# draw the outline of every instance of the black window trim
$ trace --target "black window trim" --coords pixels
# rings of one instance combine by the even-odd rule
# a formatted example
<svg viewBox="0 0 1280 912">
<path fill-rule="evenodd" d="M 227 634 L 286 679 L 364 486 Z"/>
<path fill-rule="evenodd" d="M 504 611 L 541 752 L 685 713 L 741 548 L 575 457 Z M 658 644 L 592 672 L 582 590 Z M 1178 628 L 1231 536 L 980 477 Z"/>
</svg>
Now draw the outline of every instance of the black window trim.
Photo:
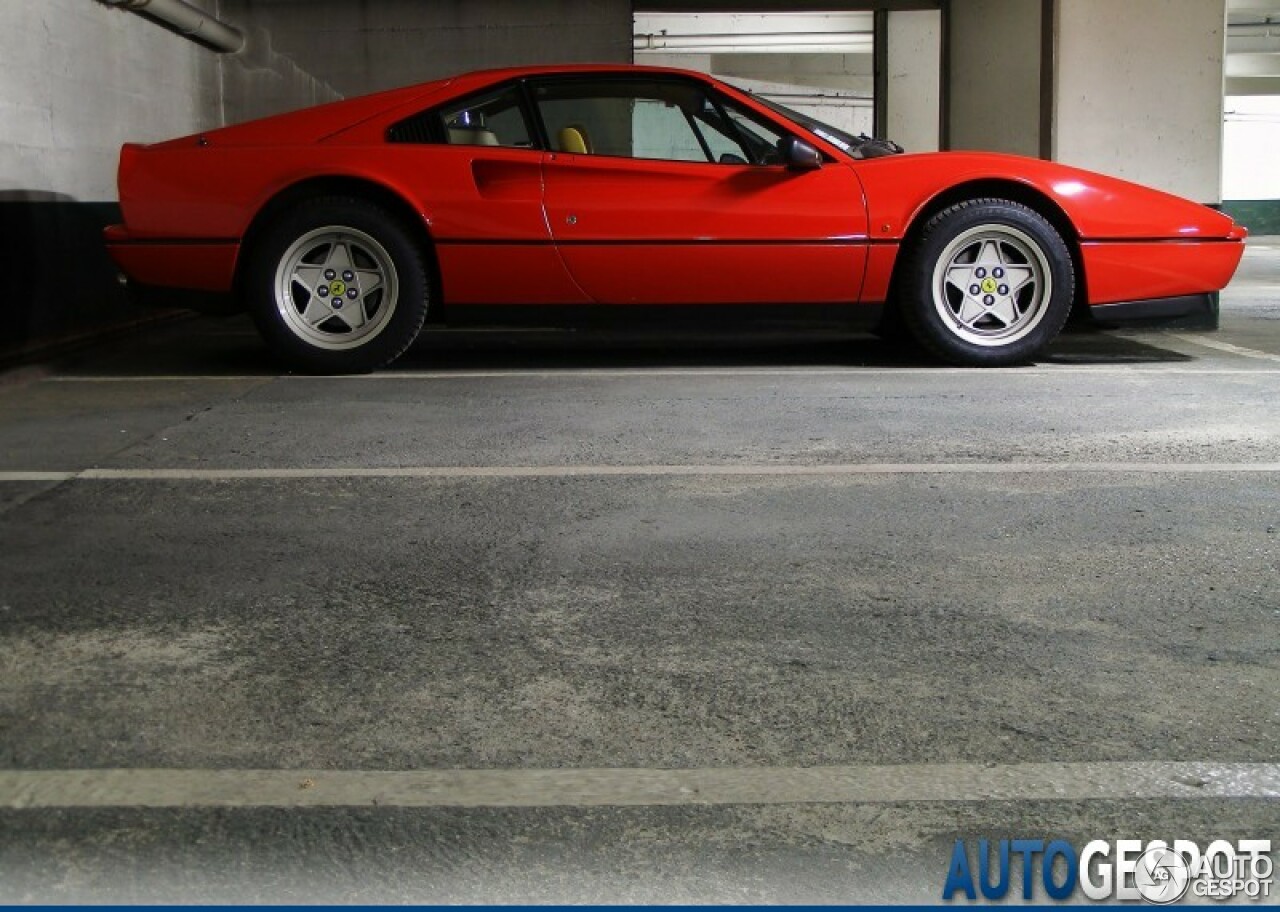
<svg viewBox="0 0 1280 912">
<path fill-rule="evenodd" d="M 764 167 L 772 167 L 773 164 L 759 163 L 753 162 L 752 149 L 737 122 L 729 115 L 724 103 L 726 100 L 720 92 L 712 91 L 708 93 L 708 98 L 715 107 L 721 120 L 733 133 L 735 138 L 747 159 L 746 163 Z M 790 135 L 790 131 L 777 131 L 782 136 Z"/>
<path fill-rule="evenodd" d="M 735 135 L 744 152 L 750 152 L 750 145 L 742 138 L 740 126 L 727 114 L 726 105 L 731 105 L 749 119 L 758 121 L 781 135 L 805 139 L 809 131 L 773 113 L 766 115 L 729 97 L 715 84 L 690 75 L 658 72 L 589 71 L 540 74 L 511 77 L 418 111 L 391 124 L 385 131 L 386 142 L 423 145 L 450 145 L 440 115 L 445 109 L 513 87 L 517 89 L 522 117 L 532 146 L 506 146 L 501 148 L 552 153 L 560 151 L 553 148 L 535 96 L 537 86 L 584 82 L 655 82 L 696 86 L 715 105 L 724 121 L 735 131 Z M 430 140 L 423 144 L 396 140 L 391 137 L 398 126 L 421 117 L 426 118 Z M 603 158 L 643 161 L 674 161 L 679 163 L 725 165 L 717 161 L 700 162 L 665 159 L 639 159 L 629 156 L 602 155 Z M 779 167 L 778 164 L 757 164 L 748 160 L 747 168 Z M 822 150 L 823 161 L 832 162 L 831 156 Z"/>
<path fill-rule="evenodd" d="M 708 162 L 712 162 L 715 160 L 710 146 L 702 132 L 698 127 L 692 114 L 686 111 L 681 111 L 682 114 L 690 130 Z"/>
<path fill-rule="evenodd" d="M 425 145 L 443 145 L 461 148 L 466 146 L 449 143 L 442 115 L 445 110 L 467 104 L 472 100 L 500 94 L 509 89 L 515 88 L 519 108 L 531 146 L 503 146 L 499 148 L 541 152 L 546 151 L 548 147 L 540 119 L 534 117 L 530 96 L 523 77 L 516 77 L 494 83 L 467 94 L 455 97 L 423 109 L 399 120 L 389 126 L 385 132 L 385 140 L 390 143 Z M 393 139 L 393 134 L 397 127 L 419 118 L 425 118 L 430 141 L 423 143 L 415 143 Z"/>
<path fill-rule="evenodd" d="M 538 110 L 528 78 L 519 78 L 518 83 L 522 109 L 527 121 L 533 128 L 529 133 L 544 153 L 552 151 L 550 140 L 545 124 Z"/>
</svg>

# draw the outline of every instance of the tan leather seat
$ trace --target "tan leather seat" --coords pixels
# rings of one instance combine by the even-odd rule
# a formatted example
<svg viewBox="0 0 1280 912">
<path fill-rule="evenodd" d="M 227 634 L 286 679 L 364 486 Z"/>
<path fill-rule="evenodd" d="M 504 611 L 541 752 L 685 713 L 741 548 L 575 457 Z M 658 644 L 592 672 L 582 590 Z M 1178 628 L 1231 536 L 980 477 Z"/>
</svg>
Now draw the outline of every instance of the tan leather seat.
<svg viewBox="0 0 1280 912">
<path fill-rule="evenodd" d="M 559 131 L 558 138 L 558 146 L 561 152 L 576 154 L 590 154 L 592 150 L 588 141 L 585 128 L 578 126 L 566 126 Z"/>
<path fill-rule="evenodd" d="M 496 146 L 501 145 L 495 133 L 487 129 L 475 127 L 451 127 L 448 130 L 450 144 L 461 145 Z"/>
</svg>

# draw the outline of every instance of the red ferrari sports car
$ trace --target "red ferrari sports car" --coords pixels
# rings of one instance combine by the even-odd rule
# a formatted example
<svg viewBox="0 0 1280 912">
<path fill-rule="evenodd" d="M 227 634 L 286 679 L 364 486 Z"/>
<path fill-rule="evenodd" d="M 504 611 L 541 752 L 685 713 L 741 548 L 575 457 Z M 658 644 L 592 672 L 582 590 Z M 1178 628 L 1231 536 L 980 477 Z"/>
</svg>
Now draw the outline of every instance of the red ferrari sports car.
<svg viewBox="0 0 1280 912">
<path fill-rule="evenodd" d="M 270 347 L 293 368 L 334 373 L 372 370 L 402 355 L 428 320 L 490 305 L 611 307 L 736 305 L 855 305 L 848 310 L 891 316 L 936 356 L 961 365 L 1003 365 L 1030 360 L 1055 337 L 1076 304 L 1107 320 L 1173 317 L 1216 309 L 1216 293 L 1229 281 L 1242 255 L 1245 230 L 1214 209 L 1130 183 L 1046 161 L 989 153 L 902 154 L 892 143 L 855 136 L 699 73 L 635 66 L 577 66 L 480 72 L 314 108 L 147 146 L 123 147 L 118 179 L 124 224 L 107 228 L 107 247 L 135 285 L 228 294 L 248 308 Z"/>
</svg>

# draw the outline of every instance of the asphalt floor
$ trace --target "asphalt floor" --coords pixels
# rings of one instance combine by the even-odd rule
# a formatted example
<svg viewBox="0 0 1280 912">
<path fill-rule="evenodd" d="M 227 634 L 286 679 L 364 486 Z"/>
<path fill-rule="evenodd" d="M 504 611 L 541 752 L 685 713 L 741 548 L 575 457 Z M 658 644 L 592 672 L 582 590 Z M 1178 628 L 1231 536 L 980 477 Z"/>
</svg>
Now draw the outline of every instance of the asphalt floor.
<svg viewBox="0 0 1280 912">
<path fill-rule="evenodd" d="M 938 902 L 956 839 L 1273 839 L 1280 834 L 1280 239 L 1259 239 L 1223 298 L 1220 331 L 1132 330 L 1066 333 L 1036 365 L 998 370 L 950 369 L 866 335 L 791 331 L 674 335 L 549 331 L 430 330 L 396 366 L 366 377 L 322 378 L 281 375 L 244 318 L 184 320 L 0 378 L 0 902 Z"/>
</svg>

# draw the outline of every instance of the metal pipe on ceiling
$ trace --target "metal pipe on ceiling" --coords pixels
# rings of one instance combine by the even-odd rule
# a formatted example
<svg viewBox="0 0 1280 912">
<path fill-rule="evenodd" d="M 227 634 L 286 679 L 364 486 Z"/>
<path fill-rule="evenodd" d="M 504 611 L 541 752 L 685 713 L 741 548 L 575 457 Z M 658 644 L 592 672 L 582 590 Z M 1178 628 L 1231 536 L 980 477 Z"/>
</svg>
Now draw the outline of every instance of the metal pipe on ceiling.
<svg viewBox="0 0 1280 912">
<path fill-rule="evenodd" d="M 872 34 L 864 32 L 785 32 L 781 33 L 731 33 L 697 34 L 638 33 L 633 35 L 633 49 L 637 51 L 713 51 L 734 48 L 748 48 L 754 50 L 777 50 L 784 49 L 819 50 L 850 53 L 865 53 L 871 50 Z"/>
<path fill-rule="evenodd" d="M 1266 23 L 1229 24 L 1227 28 L 1227 37 L 1272 37 L 1280 33 L 1280 22 L 1276 23 L 1264 22 Z"/>
<path fill-rule="evenodd" d="M 161 22 L 187 37 L 205 44 L 222 53 L 236 53 L 243 49 L 246 39 L 240 30 L 219 20 L 214 16 L 182 0 L 100 0 L 106 5 L 143 14 Z"/>
</svg>

